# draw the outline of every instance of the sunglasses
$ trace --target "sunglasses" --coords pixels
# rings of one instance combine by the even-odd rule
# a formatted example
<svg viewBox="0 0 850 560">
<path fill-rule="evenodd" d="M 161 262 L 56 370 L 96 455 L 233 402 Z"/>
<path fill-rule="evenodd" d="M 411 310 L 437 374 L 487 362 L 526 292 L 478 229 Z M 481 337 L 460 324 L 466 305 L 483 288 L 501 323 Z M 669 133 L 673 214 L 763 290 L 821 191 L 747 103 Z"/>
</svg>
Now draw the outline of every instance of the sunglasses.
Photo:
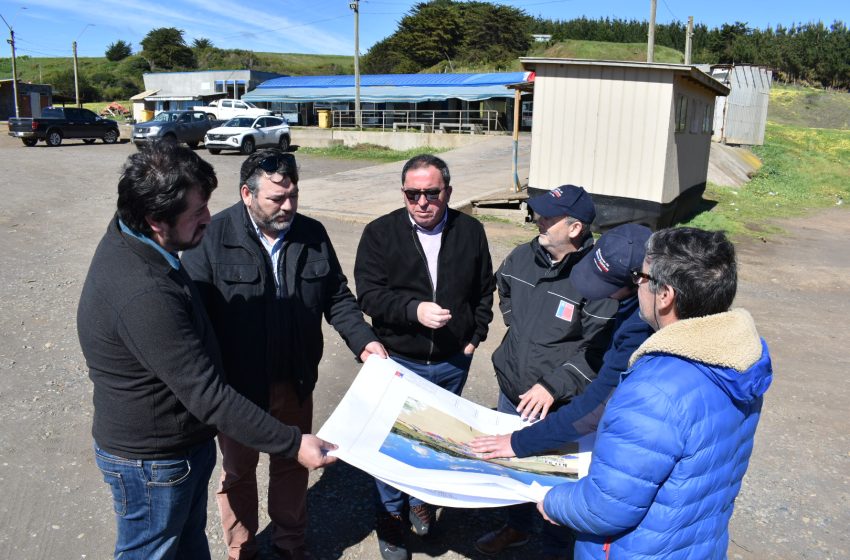
<svg viewBox="0 0 850 560">
<path fill-rule="evenodd" d="M 413 202 L 417 202 L 422 195 L 424 195 L 427 201 L 435 201 L 439 199 L 440 195 L 443 191 L 443 189 L 414 190 L 411 189 L 401 189 L 408 201 Z"/>
<path fill-rule="evenodd" d="M 282 166 L 285 166 L 285 170 L 280 174 L 287 175 L 285 171 L 289 169 L 293 159 L 295 158 L 288 154 L 274 154 L 276 155 L 269 156 L 262 159 L 257 163 L 255 169 L 258 168 L 271 175 L 280 170 Z"/>
<path fill-rule="evenodd" d="M 630 270 L 631 279 L 634 284 L 638 286 L 644 283 L 651 281 L 657 282 L 656 279 L 651 276 L 636 269 L 631 271 Z"/>
</svg>

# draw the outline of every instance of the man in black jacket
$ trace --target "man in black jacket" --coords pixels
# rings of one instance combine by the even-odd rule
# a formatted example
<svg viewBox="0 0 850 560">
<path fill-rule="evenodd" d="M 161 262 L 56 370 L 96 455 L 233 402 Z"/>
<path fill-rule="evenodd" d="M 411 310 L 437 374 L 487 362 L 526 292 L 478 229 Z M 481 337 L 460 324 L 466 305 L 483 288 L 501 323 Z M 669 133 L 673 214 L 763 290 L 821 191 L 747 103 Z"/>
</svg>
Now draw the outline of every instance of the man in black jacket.
<svg viewBox="0 0 850 560">
<path fill-rule="evenodd" d="M 155 144 L 128 157 L 118 187 L 117 213 L 97 248 L 82 290 L 77 317 L 78 334 L 93 385 L 95 460 L 112 492 L 117 525 L 115 558 L 138 560 L 169 558 L 210 559 L 205 531 L 208 480 L 215 464 L 214 436 L 218 430 L 270 454 L 292 457 L 311 469 L 334 461 L 325 454 L 330 445 L 270 416 L 223 382 L 224 371 L 216 339 L 196 289 L 182 265 L 177 253 L 200 244 L 210 219 L 207 202 L 217 183 L 212 167 L 190 150 L 167 143 Z"/>
<path fill-rule="evenodd" d="M 215 216 L 201 245 L 183 255 L 186 268 L 200 291 L 220 345 L 229 385 L 277 418 L 306 432 L 312 430 L 313 394 L 323 350 L 322 316 L 338 331 L 354 354 L 364 360 L 372 353 L 386 357 L 386 353 L 366 321 L 349 287 L 325 228 L 318 221 L 297 213 L 299 175 L 295 157 L 276 148 L 257 151 L 243 162 L 240 174 L 240 201 Z M 232 558 L 240 560 L 257 555 L 258 501 L 256 469 L 260 453 L 228 434 L 220 433 L 218 439 L 223 458 L 221 483 L 217 495 L 225 540 Z M 300 464 L 285 457 L 270 456 L 268 510 L 273 525 L 272 544 L 283 558 L 297 560 L 309 557 L 305 544 L 308 473 Z"/>
<path fill-rule="evenodd" d="M 566 403 L 581 392 L 596 376 L 611 336 L 618 303 L 611 299 L 588 301 L 574 288 L 569 278 L 572 268 L 593 247 L 590 225 L 595 218 L 595 208 L 590 196 L 581 186 L 565 185 L 528 200 L 529 206 L 535 212 L 539 233 L 535 239 L 514 249 L 503 262 L 496 274 L 501 309 L 508 331 L 492 357 L 499 387 L 498 410 L 531 419 L 543 419 L 549 410 Z M 536 513 L 533 503 L 509 507 L 506 526 L 478 538 L 476 549 L 493 555 L 509 547 L 520 546 L 526 542 Z M 563 558 L 558 540 L 568 542 L 569 534 L 559 539 L 557 529 L 547 523 L 544 532 L 544 551 L 548 558 Z"/>
<path fill-rule="evenodd" d="M 490 254 L 484 230 L 478 221 L 448 207 L 452 189 L 448 167 L 442 159 L 429 155 L 419 155 L 406 162 L 401 175 L 404 207 L 379 218 L 366 226 L 358 248 L 354 274 L 360 304 L 392 358 L 437 385 L 458 394 L 464 386 L 475 349 L 486 337 L 492 316 L 494 283 Z M 378 495 L 377 533 L 382 556 L 386 560 L 405 560 L 408 556 L 404 538 L 409 528 L 402 518 L 408 505 L 407 516 L 415 532 L 421 536 L 428 535 L 433 519 L 432 507 L 388 485 L 376 480 Z"/>
</svg>

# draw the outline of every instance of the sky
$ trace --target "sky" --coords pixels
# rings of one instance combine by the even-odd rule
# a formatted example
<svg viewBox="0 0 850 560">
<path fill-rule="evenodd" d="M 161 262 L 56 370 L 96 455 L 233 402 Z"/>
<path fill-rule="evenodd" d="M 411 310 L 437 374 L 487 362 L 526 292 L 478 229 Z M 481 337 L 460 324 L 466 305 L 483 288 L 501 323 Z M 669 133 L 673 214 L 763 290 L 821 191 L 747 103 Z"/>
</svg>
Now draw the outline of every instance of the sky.
<svg viewBox="0 0 850 560">
<path fill-rule="evenodd" d="M 141 50 L 140 42 L 152 28 L 175 27 L 184 31 L 187 45 L 197 38 L 207 38 L 218 48 L 238 48 L 262 52 L 329 54 L 354 54 L 354 19 L 349 0 L 265 0 L 246 7 L 247 3 L 231 0 L 0 0 L 0 14 L 15 31 L 17 56 L 66 57 L 72 55 L 72 43 L 76 40 L 80 57 L 101 57 L 111 43 L 122 40 L 131 44 L 134 52 Z M 850 3 L 846 0 L 658 0 L 656 22 L 687 21 L 688 15 L 712 28 L 739 20 L 757 28 L 821 20 L 829 26 L 835 19 L 850 23 Z M 563 20 L 581 17 L 649 20 L 650 0 L 510 0 L 498 3 L 522 9 L 530 15 Z M 394 32 L 398 22 L 417 3 L 406 0 L 360 0 L 360 53 L 366 53 L 371 46 Z M 0 44 L 0 57 L 11 57 L 10 47 L 4 39 Z M 0 28 L 0 37 L 8 38 L 8 29 Z"/>
</svg>

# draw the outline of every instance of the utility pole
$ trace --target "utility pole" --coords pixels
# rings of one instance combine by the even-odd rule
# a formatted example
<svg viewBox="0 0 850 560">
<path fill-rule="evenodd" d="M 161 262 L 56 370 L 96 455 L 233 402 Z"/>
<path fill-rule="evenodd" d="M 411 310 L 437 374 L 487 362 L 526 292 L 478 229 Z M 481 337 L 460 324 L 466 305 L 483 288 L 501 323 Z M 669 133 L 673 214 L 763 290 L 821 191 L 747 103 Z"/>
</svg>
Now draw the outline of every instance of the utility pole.
<svg viewBox="0 0 850 560">
<path fill-rule="evenodd" d="M 651 0 L 650 17 L 649 23 L 647 55 L 647 62 L 650 63 L 654 62 L 655 29 L 656 25 L 656 16 L 657 0 Z"/>
<path fill-rule="evenodd" d="M 79 91 L 78 78 L 78 69 L 77 46 L 77 42 L 73 41 L 72 45 L 73 55 L 73 63 L 74 75 L 75 91 L 76 107 L 81 107 Z"/>
<path fill-rule="evenodd" d="M 10 38 L 6 41 L 11 45 L 12 76 L 14 103 L 15 117 L 20 118 L 19 108 L 19 104 L 17 82 L 16 62 L 15 39 L 13 28 L 5 19 L 1 14 L 0 17 L 9 30 L 10 34 Z M 25 9 L 23 6 L 21 9 Z"/>
<path fill-rule="evenodd" d="M 362 128 L 362 115 L 360 105 L 360 81 L 359 58 L 359 0 L 354 0 L 349 4 L 354 13 L 354 61 L 355 83 L 355 124 L 358 129 Z"/>
<path fill-rule="evenodd" d="M 693 24 L 693 16 L 689 16 L 688 20 L 686 36 L 685 53 L 685 57 L 684 62 L 687 66 L 691 64 L 692 52 Z"/>
<path fill-rule="evenodd" d="M 74 77 L 75 89 L 76 105 L 79 109 L 81 106 L 78 81 L 78 68 L 77 45 L 76 39 L 72 44 L 73 56 L 73 61 Z M 80 33 L 77 38 L 78 39 L 85 31 L 89 27 L 94 26 L 94 24 L 87 24 Z"/>
</svg>

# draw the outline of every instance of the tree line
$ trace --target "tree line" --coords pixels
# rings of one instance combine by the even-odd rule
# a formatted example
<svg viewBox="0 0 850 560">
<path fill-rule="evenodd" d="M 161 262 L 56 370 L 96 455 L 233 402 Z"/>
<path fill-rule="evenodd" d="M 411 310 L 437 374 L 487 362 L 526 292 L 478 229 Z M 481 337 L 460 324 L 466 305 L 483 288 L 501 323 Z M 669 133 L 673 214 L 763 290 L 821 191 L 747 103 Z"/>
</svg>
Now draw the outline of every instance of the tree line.
<svg viewBox="0 0 850 560">
<path fill-rule="evenodd" d="M 801 82 L 812 85 L 845 89 L 850 88 L 850 32 L 844 22 L 836 21 L 829 26 L 821 22 L 771 27 L 764 29 L 750 28 L 745 22 L 735 22 L 710 29 L 702 24 L 695 25 L 692 41 L 692 63 L 744 63 L 770 67 L 775 73 L 775 78 L 788 82 Z M 648 34 L 648 22 L 633 20 L 580 18 L 566 21 L 555 21 L 533 17 L 530 25 L 534 33 L 551 34 L 553 42 L 570 39 L 632 43 L 646 42 Z M 684 51 L 687 31 L 687 24 L 680 22 L 656 25 L 656 44 Z"/>
<path fill-rule="evenodd" d="M 450 72 L 456 67 L 472 67 L 509 68 L 518 57 L 529 55 L 532 34 L 549 34 L 553 43 L 571 39 L 620 43 L 645 43 L 648 35 L 648 22 L 635 20 L 578 18 L 569 20 L 555 20 L 529 16 L 521 9 L 482 2 L 460 2 L 453 0 L 434 0 L 417 4 L 402 19 L 394 33 L 373 46 L 363 57 L 363 71 L 370 73 L 413 73 L 425 70 Z M 740 21 L 709 29 L 704 23 L 695 25 L 692 41 L 692 63 L 749 63 L 771 68 L 780 80 L 845 89 L 850 88 L 850 34 L 844 22 L 837 21 L 828 27 L 821 22 L 755 29 Z M 684 51 L 687 31 L 685 22 L 656 25 L 656 44 Z"/>
</svg>

